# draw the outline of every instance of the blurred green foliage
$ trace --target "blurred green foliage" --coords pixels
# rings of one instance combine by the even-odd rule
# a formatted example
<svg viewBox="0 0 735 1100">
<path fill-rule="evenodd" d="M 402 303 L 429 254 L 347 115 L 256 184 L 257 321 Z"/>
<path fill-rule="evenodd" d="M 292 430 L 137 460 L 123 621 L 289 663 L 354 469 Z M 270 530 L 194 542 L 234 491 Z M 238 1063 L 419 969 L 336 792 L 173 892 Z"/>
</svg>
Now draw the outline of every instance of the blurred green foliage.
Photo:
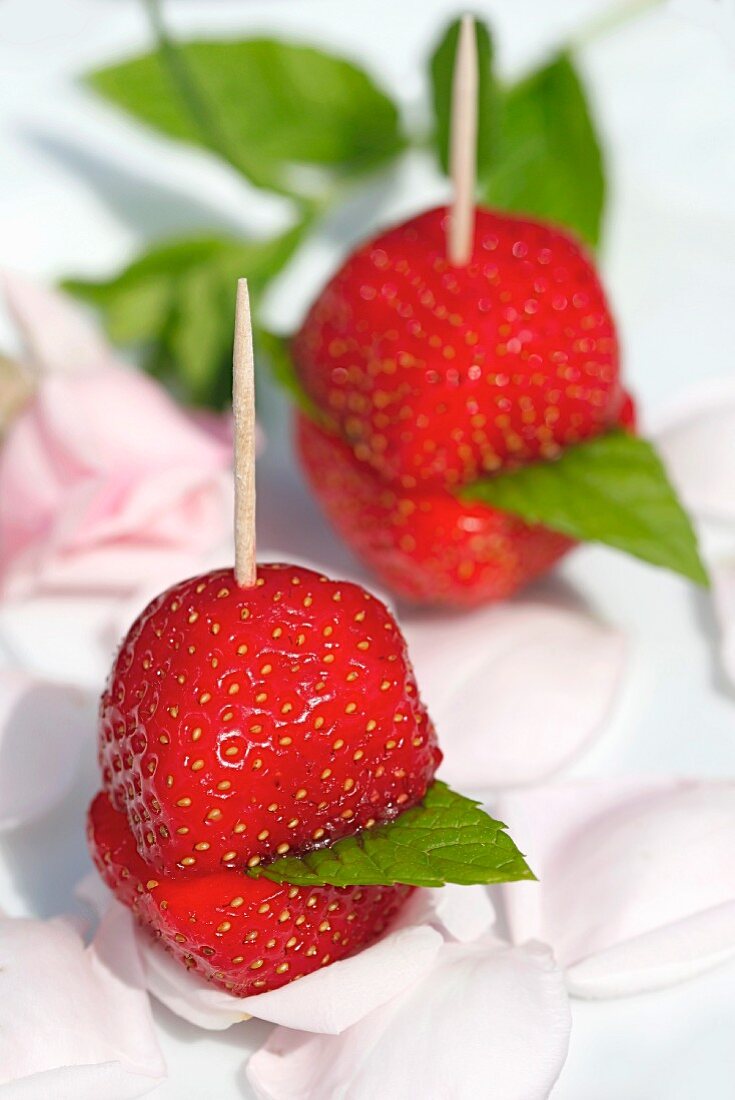
<svg viewBox="0 0 735 1100">
<path fill-rule="evenodd" d="M 323 217 L 372 174 L 394 163 L 408 147 L 426 148 L 426 134 L 403 132 L 397 107 L 360 66 L 321 50 L 264 38 L 173 44 L 158 23 L 159 42 L 157 50 L 89 74 L 87 84 L 105 99 L 168 138 L 206 148 L 260 188 L 289 196 L 295 209 L 293 229 L 267 241 L 217 235 L 159 242 L 108 281 L 67 279 L 64 286 L 100 309 L 113 341 L 139 348 L 144 366 L 190 403 L 220 407 L 229 401 L 235 278 L 243 274 L 249 277 L 257 318 L 260 293 L 286 266 L 306 236 Z M 598 243 L 604 203 L 604 177 L 599 144 L 582 85 L 569 54 L 561 53 L 514 85 L 504 85 L 495 74 L 492 36 L 485 22 L 477 21 L 480 80 L 478 167 L 478 199 L 483 203 L 561 223 L 593 247 Z M 451 77 L 459 25 L 456 20 L 447 27 L 428 62 L 427 79 L 433 112 L 430 145 L 443 172 L 447 170 Z M 265 333 L 260 347 L 282 372 L 282 348 Z"/>
</svg>

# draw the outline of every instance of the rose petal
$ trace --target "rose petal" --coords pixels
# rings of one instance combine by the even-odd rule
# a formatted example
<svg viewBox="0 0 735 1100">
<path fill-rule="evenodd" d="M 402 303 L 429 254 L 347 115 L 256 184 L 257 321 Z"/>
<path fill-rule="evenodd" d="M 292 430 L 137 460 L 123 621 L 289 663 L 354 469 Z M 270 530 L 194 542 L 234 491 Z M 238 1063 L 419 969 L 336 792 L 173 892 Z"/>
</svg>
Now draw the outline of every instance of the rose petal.
<svg viewBox="0 0 735 1100">
<path fill-rule="evenodd" d="M 598 781 L 505 795 L 495 807 L 526 854 L 539 882 L 502 887 L 511 939 L 518 944 L 533 936 L 550 944 L 561 965 L 568 969 L 570 988 L 581 995 L 599 997 L 636 993 L 694 975 L 735 951 L 735 782 L 662 781 L 645 783 Z"/>
<path fill-rule="evenodd" d="M 673 481 L 688 507 L 699 517 L 735 522 L 735 381 L 731 377 L 702 381 L 681 395 L 660 418 L 656 438 L 659 451 Z"/>
<path fill-rule="evenodd" d="M 614 701 L 624 664 L 625 644 L 623 636 L 581 611 L 529 601 L 481 610 L 455 619 L 441 616 L 409 620 L 404 626 L 420 688 L 440 735 L 445 758 L 441 775 L 461 788 L 479 790 L 535 782 L 562 768 L 599 732 Z"/>
<path fill-rule="evenodd" d="M 147 985 L 151 993 L 175 1013 L 190 1022 L 209 1029 L 224 1029 L 251 1016 L 301 1030 L 336 1034 L 346 1029 L 375 1008 L 384 1004 L 426 972 L 435 959 L 442 942 L 441 934 L 427 924 L 409 924 L 396 929 L 371 946 L 351 957 L 335 963 L 276 990 L 248 998 L 238 998 L 208 985 L 182 967 L 142 930 L 138 934 L 139 946 L 144 960 Z"/>
<path fill-rule="evenodd" d="M 22 365 L 0 354 L 0 440 L 14 418 L 32 394 L 33 382 L 30 371 Z"/>
<path fill-rule="evenodd" d="M 619 944 L 598 953 L 569 968 L 566 973 L 567 987 L 573 995 L 590 998 L 626 996 L 632 991 L 645 992 L 673 984 L 726 961 L 735 954 L 735 901 L 705 910 L 694 920 L 686 918 Z"/>
<path fill-rule="evenodd" d="M 449 884 L 441 888 L 416 890 L 403 909 L 401 916 L 405 923 L 428 923 L 438 929 L 446 939 L 461 942 L 472 942 L 489 933 L 495 922 L 495 912 L 487 888 L 481 885 L 467 886 Z"/>
<path fill-rule="evenodd" d="M 82 310 L 68 297 L 43 287 L 15 272 L 3 272 L 2 291 L 9 311 L 23 337 L 30 357 L 35 366 L 45 371 L 66 373 L 70 371 L 97 369 L 115 363 L 115 358 L 111 350 Z"/>
<path fill-rule="evenodd" d="M 8 303 L 40 371 L 34 395 L 12 423 L 0 455 L 0 583 L 5 595 L 26 596 L 49 590 L 132 592 L 152 574 L 166 569 L 171 559 L 210 551 L 231 528 L 231 450 L 229 418 L 198 420 L 180 408 L 154 380 L 119 363 L 78 308 L 62 295 L 36 287 L 19 277 L 6 279 Z"/>
<path fill-rule="evenodd" d="M 375 1100 L 379 1097 L 482 1097 L 491 1100 L 538 1100 L 546 1098 L 565 1061 L 570 1027 L 569 1007 L 562 979 L 546 949 L 538 945 L 513 949 L 492 940 L 476 944 L 445 944 L 433 969 L 400 997 L 339 1036 L 305 1035 L 279 1028 L 250 1060 L 247 1077 L 261 1100 Z"/>
<path fill-rule="evenodd" d="M 153 572 L 162 570 L 171 556 L 208 551 L 226 536 L 231 527 L 230 451 L 209 433 L 196 428 L 151 381 L 127 370 L 111 370 L 46 380 L 12 426 L 0 455 L 0 579 L 6 594 L 27 594 L 41 589 L 64 588 L 80 591 L 133 590 Z"/>
<path fill-rule="evenodd" d="M 0 918 L 0 1083 L 8 1100 L 50 1097 L 59 1100 L 128 1100 L 151 1091 L 166 1073 L 153 1028 L 148 999 L 142 987 L 142 974 L 128 914 L 114 905 L 103 922 L 92 946 L 87 949 L 71 924 L 63 920 L 41 921 Z"/>
<path fill-rule="evenodd" d="M 735 561 L 729 560 L 715 565 L 710 569 L 713 602 L 720 630 L 720 651 L 723 668 L 731 683 L 735 685 Z"/>
<path fill-rule="evenodd" d="M 81 746 L 84 740 L 95 735 L 95 703 L 77 689 L 36 679 L 20 671 L 1 669 L 0 674 L 0 830 L 14 827 L 39 817 L 59 802 L 70 788 L 75 776 Z"/>
</svg>

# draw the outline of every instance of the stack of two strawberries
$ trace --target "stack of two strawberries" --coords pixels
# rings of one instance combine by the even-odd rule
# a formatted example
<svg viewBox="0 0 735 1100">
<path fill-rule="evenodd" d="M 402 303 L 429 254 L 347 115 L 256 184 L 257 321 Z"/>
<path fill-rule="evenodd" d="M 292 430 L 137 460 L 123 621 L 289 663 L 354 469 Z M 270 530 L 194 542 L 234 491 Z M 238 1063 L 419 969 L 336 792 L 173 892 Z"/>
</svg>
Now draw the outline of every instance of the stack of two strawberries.
<svg viewBox="0 0 735 1100">
<path fill-rule="evenodd" d="M 103 789 L 90 810 L 90 845 L 98 868 L 112 891 L 184 966 L 239 997 L 269 991 L 361 949 L 383 932 L 414 886 L 507 881 L 532 875 L 503 826 L 433 778 L 442 757 L 397 624 L 386 608 L 363 588 L 293 566 L 261 566 L 245 584 L 229 569 L 186 580 L 155 599 L 133 625 L 118 655 L 102 700 L 99 742 Z M 621 385 L 615 332 L 599 281 L 588 258 L 565 233 L 532 222 L 477 210 L 473 253 L 465 268 L 453 268 L 445 258 L 445 212 L 431 211 L 358 250 L 319 298 L 292 346 L 307 411 L 297 421 L 301 454 L 317 493 L 339 529 L 396 594 L 415 600 L 466 606 L 507 595 L 554 564 L 581 531 L 698 579 L 704 579 L 693 533 L 650 446 L 632 436 L 633 408 Z M 552 515 L 552 529 L 524 519 Z"/>
<path fill-rule="evenodd" d="M 305 473 L 329 520 L 389 591 L 406 602 L 464 608 L 506 598 L 544 573 L 580 541 L 601 542 L 705 586 L 708 582 L 694 531 L 654 447 L 636 432 L 636 409 L 623 383 L 617 333 L 606 296 L 590 255 L 571 235 L 558 227 L 481 208 L 473 209 L 466 263 L 451 263 L 448 246 L 457 207 L 426 212 L 358 247 L 322 291 L 290 345 L 293 373 L 289 380 L 301 407 L 296 420 L 297 446 Z"/>
<path fill-rule="evenodd" d="M 428 211 L 357 250 L 320 296 L 291 346 L 295 367 L 313 408 L 298 418 L 298 446 L 307 475 L 326 512 L 346 540 L 394 593 L 411 601 L 466 606 L 505 597 L 552 566 L 574 544 L 565 532 L 536 525 L 476 500 L 478 485 L 492 485 L 501 473 L 557 459 L 567 449 L 618 427 L 633 428 L 633 405 L 621 386 L 617 335 L 600 281 L 586 254 L 565 232 L 531 221 L 477 209 L 472 253 L 466 266 L 453 267 L 446 258 L 447 210 Z"/>
</svg>

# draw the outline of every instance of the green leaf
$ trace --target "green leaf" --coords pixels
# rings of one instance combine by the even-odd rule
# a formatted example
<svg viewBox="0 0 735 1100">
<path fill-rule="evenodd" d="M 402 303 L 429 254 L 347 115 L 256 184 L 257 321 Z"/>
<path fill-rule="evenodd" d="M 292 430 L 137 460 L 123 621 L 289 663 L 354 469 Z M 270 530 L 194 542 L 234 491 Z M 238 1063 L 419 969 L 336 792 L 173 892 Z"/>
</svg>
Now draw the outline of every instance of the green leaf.
<svg viewBox="0 0 735 1100">
<path fill-rule="evenodd" d="M 499 111 L 499 91 L 493 70 L 493 43 L 488 25 L 478 18 L 475 22 L 478 54 L 478 173 L 481 179 L 490 171 L 495 156 L 498 133 Z M 457 19 L 450 23 L 429 61 L 431 90 L 435 121 L 434 139 L 440 166 L 444 172 L 449 172 L 449 148 L 452 84 L 455 58 L 461 20 Z"/>
<path fill-rule="evenodd" d="M 176 47 L 177 69 L 171 67 L 171 51 L 156 51 L 92 73 L 86 79 L 97 92 L 142 121 L 173 138 L 206 147 L 226 156 L 258 186 L 281 188 L 289 185 L 293 167 L 305 165 L 320 168 L 345 177 L 366 172 L 394 157 L 404 147 L 396 107 L 363 70 L 341 58 L 313 48 L 262 38 L 237 41 L 194 41 Z M 183 93 L 181 76 L 184 66 L 187 81 L 193 86 L 211 124 L 196 116 Z"/>
<path fill-rule="evenodd" d="M 605 195 L 604 171 L 601 150 L 584 91 L 570 56 L 561 52 L 550 62 L 507 90 L 501 98 L 500 126 L 496 157 L 489 171 L 480 177 L 480 199 L 489 205 L 538 217 L 570 228 L 583 240 L 594 247 L 599 242 Z"/>
<path fill-rule="evenodd" d="M 478 18 L 476 22 L 479 67 L 478 138 L 478 198 L 487 205 L 564 225 L 593 247 L 599 242 L 605 195 L 604 169 L 600 146 L 586 96 L 570 55 L 564 51 L 517 83 L 503 88 L 494 74 L 492 40 L 488 26 Z M 448 154 L 452 74 L 460 21 L 451 24 L 430 60 L 430 77 L 435 119 L 435 145 L 441 168 L 448 172 Z"/>
<path fill-rule="evenodd" d="M 302 223 L 281 236 L 258 242 L 206 236 L 157 245 L 108 282 L 65 281 L 66 288 L 102 310 L 110 337 L 118 343 L 142 346 L 144 367 L 170 385 L 182 398 L 194 404 L 220 407 L 228 403 L 231 392 L 231 361 L 236 279 L 246 275 L 255 299 L 267 281 L 283 268 L 302 239 L 306 227 Z"/>
<path fill-rule="evenodd" d="M 448 883 L 483 884 L 534 878 L 523 857 L 505 830 L 505 826 L 482 811 L 476 802 L 455 793 L 441 782 L 434 782 L 420 805 L 408 810 L 391 822 L 362 832 L 300 857 L 285 857 L 250 870 L 249 875 L 297 885 L 389 885 L 398 883 L 439 888 Z"/>
<path fill-rule="evenodd" d="M 255 331 L 255 337 L 257 349 L 267 361 L 272 379 L 297 407 L 311 419 L 317 422 L 323 421 L 323 415 L 303 388 L 296 372 L 290 352 L 288 338 L 258 326 Z"/>
<path fill-rule="evenodd" d="M 619 549 L 650 563 L 672 570 L 702 585 L 710 583 L 700 557 L 694 530 L 652 445 L 638 437 L 616 430 L 570 448 L 556 461 L 537 463 L 473 483 L 462 490 L 461 499 L 481 502 L 583 541 L 597 541 Z"/>
</svg>

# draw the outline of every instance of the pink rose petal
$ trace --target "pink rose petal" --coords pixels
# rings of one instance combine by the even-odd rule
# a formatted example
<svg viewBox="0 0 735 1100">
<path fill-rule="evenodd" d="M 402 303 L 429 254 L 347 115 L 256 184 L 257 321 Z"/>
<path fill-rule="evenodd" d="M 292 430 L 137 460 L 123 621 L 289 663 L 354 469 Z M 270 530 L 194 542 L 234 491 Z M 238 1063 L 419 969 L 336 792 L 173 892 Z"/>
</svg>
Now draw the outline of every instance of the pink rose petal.
<svg viewBox="0 0 735 1100">
<path fill-rule="evenodd" d="M 178 560 L 209 552 L 231 531 L 231 451 L 227 425 L 198 424 L 149 377 L 120 365 L 73 305 L 63 297 L 13 280 L 8 283 L 9 302 L 41 371 L 34 396 L 12 423 L 0 455 L 0 588 L 7 597 L 63 590 L 83 593 L 132 592 L 152 575 L 171 568 Z M 74 364 L 64 371 L 67 356 L 74 356 Z"/>
<path fill-rule="evenodd" d="M 459 788 L 478 790 L 537 782 L 568 764 L 601 729 L 614 702 L 625 661 L 625 641 L 621 634 L 580 611 L 538 602 L 523 601 L 508 606 L 487 608 L 462 617 L 435 617 L 410 620 L 404 626 L 420 688 L 439 732 L 445 757 L 441 775 Z"/>
<path fill-rule="evenodd" d="M 20 671 L 1 669 L 0 674 L 0 830 L 15 827 L 39 817 L 58 803 L 68 791 L 74 779 L 81 746 L 84 740 L 94 736 L 96 704 L 77 689 L 36 679 Z"/>
<path fill-rule="evenodd" d="M 487 888 L 481 885 L 467 886 L 449 884 L 441 888 L 416 890 L 401 913 L 401 921 L 406 924 L 418 924 L 427 923 L 438 929 L 446 940 L 461 942 L 472 942 L 490 933 L 494 925 L 496 916 Z"/>
<path fill-rule="evenodd" d="M 682 395 L 661 418 L 656 437 L 658 449 L 676 486 L 688 506 L 698 517 L 735 522 L 735 380 L 731 377 L 702 381 Z"/>
<path fill-rule="evenodd" d="M 138 932 L 138 941 L 145 966 L 147 986 L 152 994 L 176 1014 L 201 1027 L 218 1030 L 252 1017 L 307 1031 L 339 1034 L 377 1007 L 386 1003 L 425 973 L 434 962 L 442 941 L 440 933 L 423 921 L 423 915 L 418 915 L 421 922 L 401 925 L 373 945 L 347 959 L 335 963 L 274 991 L 247 998 L 234 997 L 203 982 L 175 961 L 142 931 Z"/>
<path fill-rule="evenodd" d="M 2 289 L 7 307 L 24 341 L 29 359 L 39 371 L 64 373 L 82 370 L 95 370 L 115 363 L 114 354 L 81 308 L 69 298 L 39 285 L 15 272 L 4 272 L 2 279 Z"/>
<path fill-rule="evenodd" d="M 166 1073 L 153 1028 L 148 999 L 143 989 L 140 965 L 127 912 L 115 905 L 106 916 L 92 945 L 87 949 L 71 924 L 63 920 L 41 921 L 0 918 L 0 1087 L 9 1100 L 28 1100 L 45 1097 L 63 1100 L 128 1100 L 153 1090 Z"/>
<path fill-rule="evenodd" d="M 566 968 L 570 989 L 584 996 L 599 997 L 631 994 L 687 978 L 735 952 L 735 782 L 662 781 L 656 782 L 597 781 L 504 795 L 495 807 L 526 855 L 540 882 L 502 887 L 511 938 L 516 944 L 535 937 L 550 944 L 560 964 Z"/>
<path fill-rule="evenodd" d="M 279 1027 L 248 1065 L 248 1078 L 260 1100 L 375 1100 L 385 1097 L 482 1097 L 488 1100 L 540 1100 L 547 1097 L 565 1061 L 571 1019 L 563 981 L 546 948 L 536 945 L 515 949 L 488 939 L 474 944 L 445 944 L 434 967 L 400 997 L 365 1018 L 340 1036 L 306 1035 Z"/>
<path fill-rule="evenodd" d="M 735 685 L 735 560 L 720 561 L 711 568 L 712 594 L 715 611 L 720 629 L 720 651 L 723 668 L 731 683 Z"/>
</svg>

